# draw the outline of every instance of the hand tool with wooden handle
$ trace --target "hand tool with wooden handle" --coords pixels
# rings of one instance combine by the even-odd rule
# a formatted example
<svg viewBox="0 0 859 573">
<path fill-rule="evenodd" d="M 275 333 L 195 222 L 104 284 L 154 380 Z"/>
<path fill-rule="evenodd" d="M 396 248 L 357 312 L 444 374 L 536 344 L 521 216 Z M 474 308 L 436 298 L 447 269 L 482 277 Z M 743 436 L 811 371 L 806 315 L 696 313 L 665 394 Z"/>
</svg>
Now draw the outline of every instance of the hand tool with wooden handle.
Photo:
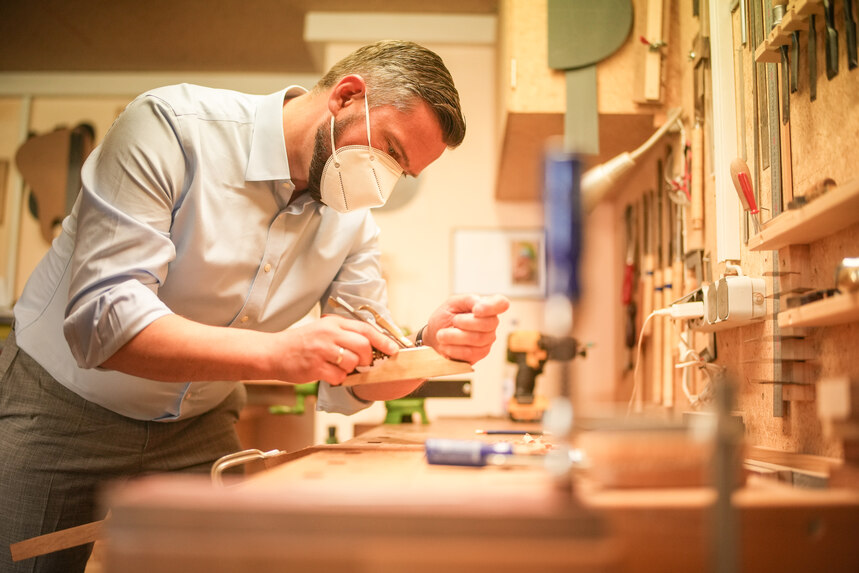
<svg viewBox="0 0 859 573">
<path fill-rule="evenodd" d="M 652 226 L 652 213 L 653 205 L 650 193 L 645 193 L 642 199 L 641 234 L 643 247 L 642 252 L 642 269 L 641 292 L 642 319 L 646 318 L 653 310 L 654 264 Z M 642 336 L 650 336 L 651 331 L 649 320 L 642 328 Z"/>
<path fill-rule="evenodd" d="M 859 64 L 859 58 L 857 55 L 857 25 L 853 15 L 853 0 L 844 0 L 843 9 L 845 25 L 845 36 L 847 48 L 848 69 L 855 69 Z"/>
<path fill-rule="evenodd" d="M 671 201 L 662 176 L 662 169 L 658 169 L 660 178 L 663 182 L 662 189 L 662 233 L 663 269 L 663 307 L 667 307 L 673 303 L 677 291 L 674 290 L 673 254 L 673 219 L 671 215 L 675 203 Z M 673 335 L 674 329 L 667 318 L 661 319 L 663 333 L 662 370 L 662 406 L 671 407 L 674 401 L 673 394 L 674 369 L 673 350 Z"/>
<path fill-rule="evenodd" d="M 808 56 L 809 76 L 810 86 L 809 84 L 810 101 L 815 101 L 817 96 L 817 51 L 816 42 L 817 38 L 816 27 L 816 17 L 813 13 L 809 18 L 808 49 Z"/>
<path fill-rule="evenodd" d="M 659 176 L 657 180 L 660 185 L 653 194 L 652 213 L 652 235 L 654 239 L 654 249 L 655 257 L 653 279 L 653 310 L 660 309 L 664 306 L 663 292 L 664 286 L 664 260 L 662 250 L 662 194 L 658 191 L 661 187 L 661 164 L 657 169 Z M 663 330 L 663 322 L 662 317 L 653 317 L 651 347 L 652 351 L 651 370 L 651 399 L 654 404 L 661 404 L 662 400 Z"/>
<path fill-rule="evenodd" d="M 741 158 L 737 158 L 731 162 L 730 169 L 731 177 L 739 198 L 744 210 L 752 215 L 752 220 L 757 234 L 761 232 L 759 217 L 759 210 L 755 198 L 750 171 L 745 161 Z"/>
<path fill-rule="evenodd" d="M 827 78 L 831 80 L 837 75 L 839 70 L 838 57 L 838 34 L 835 24 L 835 13 L 834 0 L 823 0 L 825 23 L 826 28 L 825 31 L 826 44 L 825 55 L 827 74 Z"/>
<path fill-rule="evenodd" d="M 799 62 L 800 52 L 799 46 L 800 46 L 799 31 L 795 31 L 791 34 L 790 63 L 790 93 L 795 93 L 798 89 Z"/>
<path fill-rule="evenodd" d="M 633 205 L 628 205 L 625 210 L 625 216 L 627 249 L 622 288 L 622 302 L 626 311 L 624 340 L 628 355 L 627 370 L 633 370 L 633 355 L 637 337 L 636 326 L 637 306 L 633 294 L 635 287 L 636 270 L 635 265 L 635 259 L 638 241 L 638 235 L 636 229 L 636 212 Z"/>
</svg>

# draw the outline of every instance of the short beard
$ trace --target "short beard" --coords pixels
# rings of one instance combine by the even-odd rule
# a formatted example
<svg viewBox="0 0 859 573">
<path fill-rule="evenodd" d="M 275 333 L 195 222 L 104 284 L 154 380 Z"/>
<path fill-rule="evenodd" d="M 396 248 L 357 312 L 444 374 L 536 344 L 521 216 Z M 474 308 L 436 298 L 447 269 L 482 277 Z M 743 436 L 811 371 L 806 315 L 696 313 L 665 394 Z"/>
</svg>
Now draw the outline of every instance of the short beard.
<svg viewBox="0 0 859 573">
<path fill-rule="evenodd" d="M 314 140 L 314 146 L 308 176 L 307 190 L 312 198 L 317 201 L 321 202 L 321 179 L 326 164 L 332 153 L 330 138 L 330 119 L 326 122 L 323 122 L 318 128 Z M 342 132 L 355 121 L 362 118 L 349 117 L 341 121 L 334 120 L 334 134 L 335 144 Z"/>
</svg>

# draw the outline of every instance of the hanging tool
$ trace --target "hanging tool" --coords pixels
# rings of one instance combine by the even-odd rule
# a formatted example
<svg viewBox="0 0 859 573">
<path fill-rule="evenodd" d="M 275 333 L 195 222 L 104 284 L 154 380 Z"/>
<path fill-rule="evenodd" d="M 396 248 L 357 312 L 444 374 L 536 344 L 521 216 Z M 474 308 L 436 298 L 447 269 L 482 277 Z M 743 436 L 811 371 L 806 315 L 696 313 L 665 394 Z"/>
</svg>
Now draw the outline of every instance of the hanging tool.
<svg viewBox="0 0 859 573">
<path fill-rule="evenodd" d="M 800 53 L 799 32 L 795 30 L 791 35 L 790 73 L 790 93 L 795 93 L 798 89 L 799 61 Z"/>
<path fill-rule="evenodd" d="M 665 177 L 665 189 L 667 201 L 669 227 L 668 234 L 669 265 L 671 269 L 671 295 L 665 297 L 672 303 L 684 293 L 684 245 L 683 240 L 685 211 L 690 202 L 689 189 L 689 147 L 686 140 L 685 129 L 681 129 L 681 142 L 682 150 L 681 161 L 683 172 L 681 176 Z M 673 406 L 674 398 L 675 364 L 679 362 L 679 332 L 674 325 L 667 325 L 665 333 L 667 350 L 664 367 L 666 384 L 663 394 L 663 404 L 668 407 Z M 677 165 L 672 153 L 666 160 L 668 166 Z M 678 186 L 677 180 L 684 182 Z"/>
<path fill-rule="evenodd" d="M 844 0 L 843 6 L 845 26 L 845 34 L 847 49 L 848 69 L 855 69 L 859 64 L 859 57 L 857 57 L 857 25 L 853 15 L 853 0 Z"/>
<path fill-rule="evenodd" d="M 665 183 L 664 171 L 667 167 L 668 159 L 659 164 L 658 169 L 661 182 L 662 225 L 661 234 L 663 261 L 663 308 L 673 303 L 675 297 L 673 263 L 673 234 L 672 215 L 674 203 L 670 199 L 670 192 Z M 673 406 L 673 383 L 674 377 L 672 335 L 673 330 L 668 320 L 662 317 L 663 345 L 661 358 L 662 362 L 662 405 L 668 407 Z"/>
<path fill-rule="evenodd" d="M 665 304 L 663 296 L 664 288 L 664 268 L 665 260 L 663 256 L 662 237 L 662 228 L 663 224 L 662 217 L 662 163 L 660 159 L 657 163 L 657 190 L 653 192 L 654 196 L 652 214 L 655 260 L 654 269 L 653 309 L 661 309 Z M 662 404 L 662 364 L 664 321 L 658 319 L 652 321 L 652 360 L 651 397 L 654 404 Z"/>
<path fill-rule="evenodd" d="M 782 124 L 788 124 L 790 117 L 789 79 L 790 73 L 790 65 L 787 45 L 780 48 L 781 52 L 781 69 L 780 73 L 781 83 Z"/>
<path fill-rule="evenodd" d="M 690 203 L 688 207 L 689 213 L 686 240 L 686 251 L 685 256 L 687 269 L 693 271 L 693 275 L 688 277 L 687 282 L 695 289 L 703 283 L 704 219 L 704 206 L 703 187 L 704 169 L 703 152 L 704 148 L 703 139 L 703 128 L 697 120 L 692 131 L 691 144 L 691 158 L 689 187 Z M 690 279 L 694 278 L 694 283 Z"/>
<path fill-rule="evenodd" d="M 633 370 L 633 358 L 636 342 L 636 327 L 637 305 L 633 296 L 636 279 L 636 270 L 635 259 L 637 247 L 636 216 L 634 207 L 631 203 L 625 210 L 625 220 L 627 247 L 622 288 L 622 303 L 626 309 L 625 330 L 625 344 L 628 354 L 627 370 Z"/>
<path fill-rule="evenodd" d="M 642 317 L 648 316 L 653 310 L 654 262 L 652 228 L 652 199 L 650 193 L 645 193 L 642 198 L 641 231 L 643 250 L 641 293 Z M 651 332 L 649 321 L 643 328 L 641 336 L 650 336 Z"/>
<path fill-rule="evenodd" d="M 827 77 L 830 81 L 837 75 L 839 70 L 838 57 L 838 34 L 835 25 L 835 13 L 834 0 L 822 0 L 824 9 L 826 46 L 825 53 Z"/>
<path fill-rule="evenodd" d="M 685 209 L 688 198 L 680 194 L 674 194 L 672 200 L 675 196 L 683 198 L 683 202 L 679 201 L 673 203 L 674 221 L 674 235 L 672 248 L 673 257 L 674 297 L 678 298 L 686 293 L 684 266 L 683 260 L 684 246 L 683 242 Z M 675 324 L 670 329 L 671 335 L 671 347 L 672 361 L 670 367 L 673 376 L 678 375 L 674 366 L 680 362 L 680 344 L 681 332 Z M 685 321 L 680 329 L 686 327 Z"/>
<path fill-rule="evenodd" d="M 781 58 L 781 86 L 782 122 L 786 124 L 789 120 L 789 98 L 788 94 L 789 90 L 790 63 L 789 58 L 789 49 L 787 45 L 780 46 Z M 786 10 L 787 0 L 773 0 L 772 12 L 773 22 L 773 27 L 780 24 L 785 14 Z"/>
<path fill-rule="evenodd" d="M 767 105 L 767 90 L 764 86 L 767 82 L 767 65 L 753 60 L 754 79 L 753 90 L 756 97 L 755 114 L 756 135 L 758 143 L 756 148 L 759 152 L 759 157 L 757 161 L 761 172 L 769 167 L 770 159 L 769 140 L 768 136 L 769 130 L 769 111 Z M 752 31 L 753 46 L 760 46 L 766 36 L 764 31 L 765 21 L 761 2 L 753 0 L 750 4 L 750 23 Z"/>
<path fill-rule="evenodd" d="M 809 18 L 808 53 L 810 88 L 809 86 L 810 101 L 815 101 L 817 96 L 817 51 L 816 42 L 817 38 L 816 27 L 816 17 L 813 13 Z"/>
<path fill-rule="evenodd" d="M 743 208 L 747 212 L 751 214 L 756 233 L 760 233 L 761 229 L 759 218 L 759 209 L 755 200 L 755 195 L 750 172 L 748 166 L 745 161 L 740 158 L 736 158 L 731 162 L 730 169 L 732 180 Z"/>
</svg>

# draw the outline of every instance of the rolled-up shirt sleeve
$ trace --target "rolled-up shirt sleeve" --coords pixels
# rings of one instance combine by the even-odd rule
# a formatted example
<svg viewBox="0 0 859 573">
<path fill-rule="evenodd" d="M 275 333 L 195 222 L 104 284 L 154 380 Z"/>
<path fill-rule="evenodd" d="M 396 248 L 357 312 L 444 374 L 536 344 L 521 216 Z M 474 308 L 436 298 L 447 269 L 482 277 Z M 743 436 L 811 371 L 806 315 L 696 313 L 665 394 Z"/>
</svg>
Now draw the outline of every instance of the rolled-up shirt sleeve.
<svg viewBox="0 0 859 573">
<path fill-rule="evenodd" d="M 343 313 L 328 303 L 329 297 L 340 297 L 354 308 L 358 308 L 363 305 L 371 306 L 393 323 L 387 307 L 387 295 L 386 284 L 381 272 L 381 251 L 378 243 L 379 229 L 369 212 L 362 229 L 351 252 L 327 290 L 321 302 L 322 313 Z M 323 381 L 319 388 L 317 407 L 321 410 L 349 415 L 366 408 L 374 402 L 357 398 L 351 387 L 333 386 Z M 352 318 L 347 314 L 343 315 Z"/>
<path fill-rule="evenodd" d="M 170 233 L 173 207 L 180 201 L 185 184 L 186 169 L 180 124 L 168 105 L 155 96 L 136 98 L 120 116 L 107 134 L 103 143 L 89 158 L 82 169 L 82 186 L 77 213 L 75 249 L 71 261 L 71 279 L 63 331 L 78 365 L 83 368 L 97 367 L 154 320 L 172 312 L 156 295 L 166 277 L 169 264 L 177 255 Z"/>
</svg>

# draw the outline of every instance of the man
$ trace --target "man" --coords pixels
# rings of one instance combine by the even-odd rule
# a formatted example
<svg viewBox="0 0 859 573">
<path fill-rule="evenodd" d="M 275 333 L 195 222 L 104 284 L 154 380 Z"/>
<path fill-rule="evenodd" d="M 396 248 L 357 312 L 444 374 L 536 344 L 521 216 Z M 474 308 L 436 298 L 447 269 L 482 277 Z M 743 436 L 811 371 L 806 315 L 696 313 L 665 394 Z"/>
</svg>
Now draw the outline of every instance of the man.
<svg viewBox="0 0 859 573">
<path fill-rule="evenodd" d="M 206 471 L 218 457 L 240 449 L 233 426 L 245 399 L 240 380 L 275 379 L 298 383 L 321 379 L 318 404 L 322 409 L 350 414 L 373 402 L 404 396 L 421 383 L 417 380 L 345 388 L 339 385 L 355 367 L 371 365 L 373 348 L 394 355 L 397 345 L 364 323 L 329 314 L 328 295 L 338 295 L 354 305 L 371 304 L 384 313 L 386 296 L 379 263 L 378 230 L 367 208 L 383 204 L 400 175 L 415 176 L 464 137 L 465 127 L 453 81 L 438 55 L 410 42 L 382 42 L 360 49 L 336 65 L 309 93 L 296 86 L 265 97 L 184 85 L 161 88 L 138 97 L 127 108 L 83 167 L 81 194 L 61 234 L 31 277 L 15 310 L 16 326 L 0 357 L 0 505 L 4 571 L 12 570 L 8 544 L 94 520 L 96 491 L 102 480 L 159 471 Z M 502 297 L 453 296 L 430 316 L 417 341 L 449 357 L 474 363 L 488 354 L 501 314 L 510 303 Z M 59 552 L 17 564 L 24 570 L 83 571 L 91 547 Z M 288 328 L 321 302 L 323 317 L 299 327 Z"/>
</svg>

